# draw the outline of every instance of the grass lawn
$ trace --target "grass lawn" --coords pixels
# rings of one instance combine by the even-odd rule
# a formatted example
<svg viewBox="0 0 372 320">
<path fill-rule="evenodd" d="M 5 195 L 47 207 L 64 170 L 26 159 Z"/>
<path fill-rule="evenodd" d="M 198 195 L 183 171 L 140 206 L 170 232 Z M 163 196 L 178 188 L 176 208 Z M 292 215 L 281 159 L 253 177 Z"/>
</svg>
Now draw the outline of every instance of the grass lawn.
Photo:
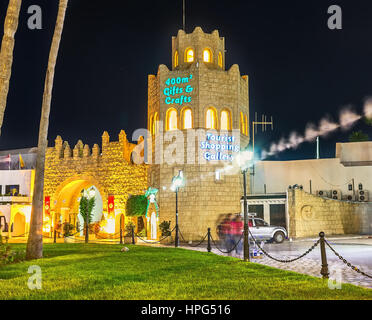
<svg viewBox="0 0 372 320">
<path fill-rule="evenodd" d="M 325 280 L 250 263 L 245 263 L 233 258 L 182 249 L 135 246 L 128 245 L 130 252 L 120 252 L 121 245 L 77 244 L 44 244 L 44 259 L 24 262 L 0 267 L 0 299 L 323 299 L 372 299 L 372 290 L 344 284 L 341 290 L 330 290 Z M 30 265 L 39 265 L 42 269 L 42 290 L 29 290 L 27 284 L 28 276 L 27 270 Z M 25 244 L 13 244 L 13 248 L 25 248 Z"/>
</svg>

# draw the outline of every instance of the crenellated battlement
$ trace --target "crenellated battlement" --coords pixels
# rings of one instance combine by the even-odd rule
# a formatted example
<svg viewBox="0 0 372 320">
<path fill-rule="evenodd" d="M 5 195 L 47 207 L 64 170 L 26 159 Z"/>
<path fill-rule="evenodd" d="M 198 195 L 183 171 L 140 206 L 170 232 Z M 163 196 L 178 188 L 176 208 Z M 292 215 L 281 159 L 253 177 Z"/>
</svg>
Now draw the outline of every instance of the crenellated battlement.
<svg viewBox="0 0 372 320">
<path fill-rule="evenodd" d="M 82 140 L 78 140 L 72 149 L 67 141 L 63 141 L 61 136 L 56 136 L 54 147 L 49 147 L 47 150 L 47 155 L 59 160 L 60 161 L 68 161 L 84 159 L 94 161 L 99 161 L 100 159 L 110 157 L 114 154 L 119 155 L 129 163 L 131 163 L 131 155 L 135 147 L 144 140 L 139 140 L 137 144 L 131 143 L 128 141 L 126 132 L 122 129 L 118 136 L 118 141 L 110 141 L 110 137 L 107 131 L 104 131 L 102 138 L 101 150 L 98 144 L 94 144 L 91 149 L 88 144 L 84 144 Z"/>
</svg>

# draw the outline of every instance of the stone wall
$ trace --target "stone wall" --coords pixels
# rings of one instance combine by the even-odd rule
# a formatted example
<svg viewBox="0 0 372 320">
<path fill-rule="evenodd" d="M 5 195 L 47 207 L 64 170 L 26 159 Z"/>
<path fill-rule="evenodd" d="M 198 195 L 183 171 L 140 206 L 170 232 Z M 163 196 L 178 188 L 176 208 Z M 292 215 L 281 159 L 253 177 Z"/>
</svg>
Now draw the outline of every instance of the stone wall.
<svg viewBox="0 0 372 320">
<path fill-rule="evenodd" d="M 322 230 L 327 235 L 360 234 L 370 234 L 372 231 L 372 203 L 363 203 L 335 200 L 328 198 L 318 197 L 299 189 L 292 189 L 288 191 L 289 237 L 293 238 L 310 237 L 317 236 Z"/>
<path fill-rule="evenodd" d="M 147 186 L 147 165 L 137 165 L 131 163 L 131 155 L 136 145 L 128 142 L 124 130 L 119 133 L 119 141 L 110 142 L 109 134 L 105 132 L 102 137 L 102 153 L 96 143 L 91 150 L 88 145 L 84 145 L 80 140 L 72 150 L 67 142 L 63 142 L 62 138 L 58 136 L 55 142 L 55 146 L 47 149 L 45 167 L 44 196 L 51 196 L 51 212 L 55 214 L 60 214 L 61 208 L 69 208 L 69 213 L 76 213 L 78 202 L 76 198 L 82 189 L 94 185 L 99 191 L 102 197 L 103 203 L 103 211 L 107 213 L 107 201 L 108 195 L 114 195 L 115 199 L 115 214 L 125 214 L 125 207 L 127 199 L 130 194 L 143 194 Z M 70 188 L 71 192 L 65 192 L 66 188 Z"/>
<path fill-rule="evenodd" d="M 170 68 L 164 65 L 159 66 L 157 75 L 150 75 L 148 89 L 148 121 L 158 113 L 160 122 L 159 127 L 160 133 L 148 144 L 152 146 L 152 164 L 149 169 L 148 176 L 150 185 L 159 189 L 160 223 L 164 220 L 170 220 L 175 226 L 175 193 L 169 189 L 173 177 L 178 174 L 178 170 L 183 170 L 187 185 L 179 190 L 179 222 L 181 231 L 186 240 L 199 240 L 206 234 L 208 226 L 212 229 L 212 234 L 215 238 L 217 223 L 222 214 L 240 212 L 240 200 L 243 193 L 242 188 L 242 176 L 240 172 L 232 174 L 223 174 L 221 181 L 216 181 L 215 172 L 227 165 L 232 165 L 227 161 L 206 161 L 200 157 L 200 147 L 198 137 L 192 141 L 187 139 L 188 130 L 175 130 L 166 132 L 165 136 L 173 134 L 183 136 L 184 142 L 179 148 L 185 152 L 172 164 L 155 162 L 154 154 L 156 147 L 166 149 L 174 140 L 167 141 L 161 140 L 168 109 L 173 108 L 178 112 L 178 128 L 182 128 L 182 113 L 185 107 L 192 109 L 192 128 L 197 129 L 204 129 L 206 125 L 206 112 L 209 107 L 214 107 L 217 116 L 216 133 L 219 134 L 221 114 L 222 110 L 229 110 L 231 115 L 231 130 L 222 133 L 237 137 L 241 147 L 246 147 L 249 142 L 249 129 L 246 135 L 240 132 L 240 112 L 247 116 L 248 124 L 249 108 L 248 76 L 241 76 L 239 67 L 235 64 L 226 71 L 225 63 L 224 38 L 220 37 L 217 31 L 207 34 L 198 27 L 190 34 L 179 31 L 177 37 L 172 37 L 172 60 L 176 49 L 179 53 L 179 66 Z M 185 103 L 175 103 L 167 104 L 164 90 L 170 87 L 166 82 L 170 79 L 189 79 L 177 85 L 184 93 L 188 84 L 194 89 L 188 96 L 192 101 Z M 195 52 L 195 60 L 187 64 L 184 60 L 184 51 L 191 46 Z M 213 58 L 211 63 L 204 63 L 201 55 L 205 47 L 212 50 Z M 223 54 L 223 67 L 218 66 L 217 54 L 220 50 Z M 159 157 L 164 159 L 164 154 Z M 204 137 L 199 141 L 205 141 Z"/>
</svg>

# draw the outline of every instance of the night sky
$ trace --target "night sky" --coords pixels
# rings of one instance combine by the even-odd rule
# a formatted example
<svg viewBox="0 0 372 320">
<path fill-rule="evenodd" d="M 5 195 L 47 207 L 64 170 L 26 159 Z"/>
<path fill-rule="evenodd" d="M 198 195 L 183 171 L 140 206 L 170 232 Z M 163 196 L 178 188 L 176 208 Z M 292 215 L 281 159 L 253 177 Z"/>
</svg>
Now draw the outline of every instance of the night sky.
<svg viewBox="0 0 372 320">
<path fill-rule="evenodd" d="M 238 63 L 242 74 L 248 74 L 250 78 L 250 111 L 252 120 L 255 112 L 274 117 L 274 131 L 256 135 L 257 146 L 266 147 L 281 137 L 286 137 L 294 130 L 303 132 L 308 121 L 316 123 L 327 114 L 336 121 L 341 106 L 354 105 L 356 111 L 361 112 L 365 98 L 372 95 L 372 2 L 363 0 L 333 1 L 319 0 L 305 1 L 235 1 L 187 0 L 186 31 L 191 32 L 198 25 L 207 33 L 217 28 L 226 41 L 226 68 Z M 73 147 L 79 138 L 91 146 L 95 143 L 101 144 L 101 136 L 104 130 L 108 131 L 112 140 L 116 140 L 120 129 L 125 129 L 129 138 L 135 129 L 146 127 L 147 95 L 147 75 L 156 73 L 159 64 L 171 65 L 171 38 L 182 26 L 182 0 L 164 1 L 70 0 L 56 69 L 49 130 L 49 145 L 53 145 L 55 137 L 60 134 Z M 58 0 L 23 0 L 16 40 L 12 75 L 0 145 L 1 150 L 36 146 L 47 60 L 57 12 Z M 343 12 L 343 30 L 330 31 L 327 26 L 327 8 L 333 4 L 341 5 Z M 321 141 L 321 157 L 334 157 L 335 142 L 348 140 L 349 132 L 337 132 Z M 300 148 L 282 153 L 273 159 L 291 159 L 312 158 L 315 154 L 315 143 L 305 143 Z M 34 4 L 40 5 L 43 10 L 43 30 L 29 30 L 27 26 L 27 8 Z M 0 0 L 0 34 L 3 35 L 3 24 L 8 0 Z M 352 130 L 363 130 L 372 140 L 372 129 L 361 122 Z"/>
</svg>

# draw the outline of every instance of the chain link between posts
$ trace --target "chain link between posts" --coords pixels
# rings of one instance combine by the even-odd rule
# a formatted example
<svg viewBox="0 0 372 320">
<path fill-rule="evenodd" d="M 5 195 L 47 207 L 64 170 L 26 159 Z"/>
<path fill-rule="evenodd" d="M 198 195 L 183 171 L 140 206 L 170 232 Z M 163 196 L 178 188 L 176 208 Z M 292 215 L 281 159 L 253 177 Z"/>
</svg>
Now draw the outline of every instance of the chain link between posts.
<svg viewBox="0 0 372 320">
<path fill-rule="evenodd" d="M 350 263 L 337 252 L 335 250 L 329 243 L 327 240 L 324 240 L 326 244 L 333 253 L 345 264 L 350 268 L 358 273 L 363 275 L 367 277 L 372 279 L 372 276 L 368 274 L 367 274 L 361 270 Z"/>
<path fill-rule="evenodd" d="M 244 234 L 244 232 L 243 232 L 240 237 L 239 239 L 231 249 L 227 251 L 224 251 L 219 248 L 212 236 L 211 235 L 211 239 L 213 243 L 217 250 L 221 252 L 222 253 L 230 253 L 235 250 L 237 246 L 238 246 L 242 239 Z"/>
<path fill-rule="evenodd" d="M 186 244 L 191 247 L 197 247 L 199 246 L 204 242 L 208 235 L 208 231 L 206 234 L 196 245 L 194 245 L 187 243 L 187 242 L 183 236 L 183 235 L 180 230 L 179 228 L 179 232 L 181 237 Z"/>
<path fill-rule="evenodd" d="M 259 241 L 255 239 L 250 230 L 249 229 L 249 234 L 250 234 L 254 242 L 265 255 L 271 259 L 278 262 L 285 263 L 290 263 L 298 260 L 304 257 L 308 254 L 313 250 L 314 250 L 316 246 L 320 243 L 320 239 L 317 240 L 312 247 L 311 247 L 305 252 L 301 255 L 293 259 L 286 260 L 282 259 L 279 259 L 272 256 L 268 253 L 260 246 Z"/>
<path fill-rule="evenodd" d="M 170 234 L 156 241 L 149 241 L 144 239 L 137 234 L 135 233 L 134 235 L 142 241 L 149 244 L 157 244 L 171 236 L 172 232 L 174 231 L 176 227 L 174 227 L 170 232 Z M 172 241 L 171 243 L 173 243 Z"/>
</svg>

